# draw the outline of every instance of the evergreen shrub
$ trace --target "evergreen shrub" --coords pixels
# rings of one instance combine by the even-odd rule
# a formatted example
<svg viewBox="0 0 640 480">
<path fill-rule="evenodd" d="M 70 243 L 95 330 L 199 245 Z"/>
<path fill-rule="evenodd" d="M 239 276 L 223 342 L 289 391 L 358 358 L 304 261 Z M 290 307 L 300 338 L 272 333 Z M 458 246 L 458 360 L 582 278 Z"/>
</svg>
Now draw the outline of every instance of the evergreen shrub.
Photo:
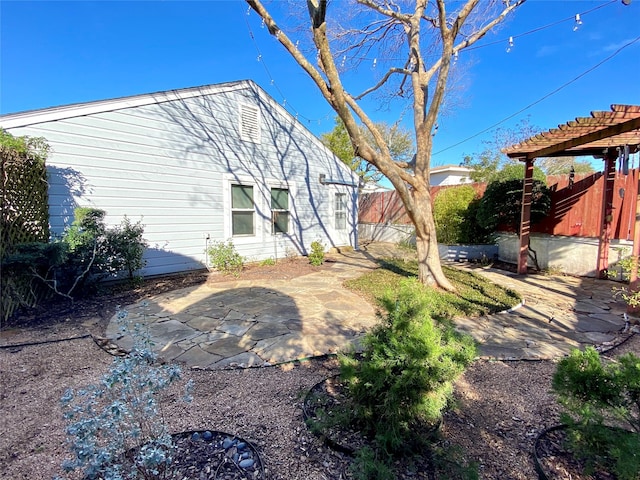
<svg viewBox="0 0 640 480">
<path fill-rule="evenodd" d="M 388 313 L 384 320 L 365 336 L 362 354 L 341 355 L 340 360 L 342 378 L 348 386 L 357 426 L 366 433 L 374 437 L 381 448 L 390 453 L 406 450 L 416 439 L 414 432 L 437 425 L 451 397 L 454 381 L 474 359 L 476 350 L 473 338 L 457 333 L 450 323 L 434 321 L 429 313 L 428 300 L 424 286 L 414 279 L 404 280 L 396 299 L 389 296 L 382 301 Z"/>
<path fill-rule="evenodd" d="M 585 461 L 590 473 L 599 468 L 614 472 L 619 480 L 635 480 L 640 477 L 640 457 L 637 452 L 640 451 L 640 358 L 630 353 L 623 355 L 614 361 L 604 364 L 595 348 L 590 346 L 583 351 L 575 350 L 559 362 L 552 381 L 553 390 L 557 394 L 559 403 L 566 409 L 561 420 L 568 425 L 569 445 L 577 456 Z"/>
</svg>

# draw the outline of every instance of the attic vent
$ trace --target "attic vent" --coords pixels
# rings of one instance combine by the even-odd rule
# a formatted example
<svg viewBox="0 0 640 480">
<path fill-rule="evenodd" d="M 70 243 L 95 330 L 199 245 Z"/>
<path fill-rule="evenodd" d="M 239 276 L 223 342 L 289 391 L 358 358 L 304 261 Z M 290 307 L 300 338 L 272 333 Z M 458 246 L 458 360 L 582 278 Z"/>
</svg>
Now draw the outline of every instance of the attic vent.
<svg viewBox="0 0 640 480">
<path fill-rule="evenodd" d="M 242 140 L 256 143 L 260 143 L 260 119 L 258 107 L 246 104 L 242 104 L 240 107 L 240 134 Z"/>
</svg>

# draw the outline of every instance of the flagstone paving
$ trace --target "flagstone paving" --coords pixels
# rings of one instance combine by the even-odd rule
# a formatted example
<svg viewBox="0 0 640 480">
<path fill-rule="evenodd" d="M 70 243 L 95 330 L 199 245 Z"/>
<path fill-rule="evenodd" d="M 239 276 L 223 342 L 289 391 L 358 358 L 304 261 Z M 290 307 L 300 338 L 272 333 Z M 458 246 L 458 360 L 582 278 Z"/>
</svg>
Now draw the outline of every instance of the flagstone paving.
<svg viewBox="0 0 640 480">
<path fill-rule="evenodd" d="M 182 362 L 193 367 L 214 368 L 264 366 L 332 353 L 353 347 L 378 320 L 374 307 L 341 285 L 344 280 L 357 277 L 376 267 L 376 259 L 401 253 L 391 244 L 370 244 L 358 251 L 332 255 L 334 263 L 330 268 L 290 280 L 241 280 L 195 286 L 161 294 L 142 303 L 125 307 L 129 314 L 128 320 L 146 325 L 154 346 L 165 360 Z M 586 345 L 609 346 L 621 340 L 629 329 L 624 317 L 626 305 L 612 296 L 613 282 L 588 278 L 536 275 L 520 276 L 504 271 L 464 264 L 455 264 L 461 268 L 470 269 L 520 293 L 524 303 L 506 312 L 484 317 L 454 319 L 458 328 L 471 334 L 479 344 L 479 355 L 485 358 L 508 359 L 536 359 L 560 357 Z M 131 349 L 132 339 L 119 333 L 117 316 L 113 316 L 106 333 L 122 349 Z"/>
</svg>

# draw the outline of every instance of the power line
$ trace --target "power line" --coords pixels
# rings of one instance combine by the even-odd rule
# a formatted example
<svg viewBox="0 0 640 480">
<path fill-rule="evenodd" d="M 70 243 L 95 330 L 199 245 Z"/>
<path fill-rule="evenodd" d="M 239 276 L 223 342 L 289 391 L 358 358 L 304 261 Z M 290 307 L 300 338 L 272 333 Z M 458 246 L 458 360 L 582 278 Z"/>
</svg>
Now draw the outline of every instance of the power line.
<svg viewBox="0 0 640 480">
<path fill-rule="evenodd" d="M 639 41 L 640 41 L 640 36 L 619 48 L 612 54 L 599 62 L 574 78 L 523 108 L 499 121 L 477 133 L 458 142 L 434 153 L 433 155 L 437 155 L 456 147 L 491 130 L 503 123 L 513 118 L 550 97 L 598 68 L 619 54 L 621 51 Z"/>
</svg>

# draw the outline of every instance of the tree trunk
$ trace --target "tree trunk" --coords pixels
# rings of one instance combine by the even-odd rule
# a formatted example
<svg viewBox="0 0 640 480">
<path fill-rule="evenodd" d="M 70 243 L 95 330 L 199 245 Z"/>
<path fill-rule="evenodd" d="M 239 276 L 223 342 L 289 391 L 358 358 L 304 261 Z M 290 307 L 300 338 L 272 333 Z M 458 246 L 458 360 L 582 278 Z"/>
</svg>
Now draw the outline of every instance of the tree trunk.
<svg viewBox="0 0 640 480">
<path fill-rule="evenodd" d="M 424 190 L 413 190 L 414 205 L 412 218 L 416 231 L 416 243 L 418 259 L 418 268 L 419 273 L 418 278 L 421 283 L 434 287 L 439 287 L 448 291 L 455 291 L 455 288 L 443 273 L 440 260 L 434 222 L 430 192 L 428 188 Z"/>
</svg>

